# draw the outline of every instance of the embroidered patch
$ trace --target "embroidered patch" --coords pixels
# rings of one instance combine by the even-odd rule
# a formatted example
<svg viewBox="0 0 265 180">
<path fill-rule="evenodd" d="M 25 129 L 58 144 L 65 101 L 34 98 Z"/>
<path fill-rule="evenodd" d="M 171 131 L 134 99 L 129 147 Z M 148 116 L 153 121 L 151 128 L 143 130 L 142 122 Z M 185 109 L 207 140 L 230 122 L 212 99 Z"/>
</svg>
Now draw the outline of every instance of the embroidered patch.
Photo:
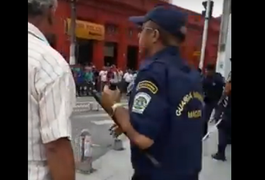
<svg viewBox="0 0 265 180">
<path fill-rule="evenodd" d="M 148 105 L 151 100 L 151 96 L 146 93 L 142 92 L 140 92 L 136 94 L 134 100 L 133 104 L 132 111 L 133 112 L 137 113 L 142 114 Z"/>
<path fill-rule="evenodd" d="M 150 81 L 144 80 L 145 81 L 140 81 L 137 85 L 136 91 L 137 89 L 137 91 L 141 89 L 148 89 L 152 94 L 156 94 L 158 91 L 158 89 L 156 85 Z"/>
</svg>

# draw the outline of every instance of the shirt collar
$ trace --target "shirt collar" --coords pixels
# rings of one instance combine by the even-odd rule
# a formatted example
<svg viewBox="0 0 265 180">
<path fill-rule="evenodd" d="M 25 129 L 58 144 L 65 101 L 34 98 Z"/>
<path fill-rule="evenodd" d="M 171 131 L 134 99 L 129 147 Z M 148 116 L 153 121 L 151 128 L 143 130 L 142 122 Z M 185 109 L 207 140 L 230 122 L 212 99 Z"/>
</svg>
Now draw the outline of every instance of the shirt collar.
<svg viewBox="0 0 265 180">
<path fill-rule="evenodd" d="M 165 48 L 155 54 L 152 58 L 152 59 L 156 60 L 154 59 L 158 59 L 162 56 L 167 55 L 165 54 L 170 55 L 179 55 L 179 48 L 175 46 L 169 46 Z"/>
<path fill-rule="evenodd" d="M 49 44 L 47 39 L 46 39 L 44 35 L 36 26 L 29 22 L 28 23 L 28 33 L 32 34 L 32 35 L 41 40 Z"/>
</svg>

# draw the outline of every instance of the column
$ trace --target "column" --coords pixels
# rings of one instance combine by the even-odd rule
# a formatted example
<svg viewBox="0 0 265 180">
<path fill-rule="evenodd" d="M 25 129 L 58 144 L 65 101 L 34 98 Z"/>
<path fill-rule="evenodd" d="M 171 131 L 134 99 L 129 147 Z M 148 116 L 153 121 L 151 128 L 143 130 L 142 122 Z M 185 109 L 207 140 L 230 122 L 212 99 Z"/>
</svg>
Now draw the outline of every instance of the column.
<svg viewBox="0 0 265 180">
<path fill-rule="evenodd" d="M 104 65 L 104 41 L 94 41 L 93 46 L 93 57 L 92 61 L 93 63 L 96 67 L 97 68 L 102 68 Z"/>
<path fill-rule="evenodd" d="M 62 52 L 65 57 L 65 60 L 69 63 L 70 56 L 69 52 L 70 48 L 70 43 L 68 34 L 64 31 L 65 27 L 64 21 L 61 17 L 60 19 L 56 21 L 56 23 L 54 31 L 56 35 L 56 45 L 55 49 L 59 51 L 60 53 Z"/>
<path fill-rule="evenodd" d="M 119 29 L 119 33 L 120 37 L 119 35 L 118 49 L 117 66 L 117 67 L 122 69 L 125 70 L 127 66 L 127 53 L 128 43 L 127 41 L 128 29 L 125 23 L 124 22 L 120 22 L 123 24 L 120 24 Z"/>
<path fill-rule="evenodd" d="M 93 46 L 93 57 L 92 62 L 96 67 L 97 68 L 99 69 L 103 67 L 104 65 L 104 46 L 105 42 L 104 40 L 102 41 L 94 41 Z M 100 19 L 98 19 L 96 23 L 104 25 L 104 20 Z"/>
</svg>

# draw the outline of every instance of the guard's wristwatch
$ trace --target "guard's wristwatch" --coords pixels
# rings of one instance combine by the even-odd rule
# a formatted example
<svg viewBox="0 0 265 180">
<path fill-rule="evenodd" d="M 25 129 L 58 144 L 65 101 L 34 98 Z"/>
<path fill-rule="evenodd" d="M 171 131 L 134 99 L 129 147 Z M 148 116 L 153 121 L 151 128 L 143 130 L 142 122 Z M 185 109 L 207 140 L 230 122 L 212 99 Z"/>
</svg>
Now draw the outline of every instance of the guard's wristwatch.
<svg viewBox="0 0 265 180">
<path fill-rule="evenodd" d="M 110 115 L 112 118 L 115 112 L 118 107 L 122 107 L 124 106 L 120 103 L 116 103 L 111 107 L 112 109 L 112 114 L 110 114 Z"/>
</svg>

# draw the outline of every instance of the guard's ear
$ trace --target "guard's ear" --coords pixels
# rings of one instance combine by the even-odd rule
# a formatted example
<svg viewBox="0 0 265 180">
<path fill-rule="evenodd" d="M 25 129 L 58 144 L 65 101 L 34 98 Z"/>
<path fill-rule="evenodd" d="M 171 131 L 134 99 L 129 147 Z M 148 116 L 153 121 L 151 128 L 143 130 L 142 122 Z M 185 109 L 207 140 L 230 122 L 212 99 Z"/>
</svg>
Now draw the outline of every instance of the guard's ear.
<svg viewBox="0 0 265 180">
<path fill-rule="evenodd" d="M 186 26 L 182 26 L 180 29 L 180 32 L 184 35 L 188 34 L 187 33 L 187 29 Z"/>
<path fill-rule="evenodd" d="M 157 42 L 159 40 L 160 36 L 160 32 L 156 29 L 155 29 L 152 34 L 153 38 L 152 36 L 153 40 L 153 43 Z"/>
</svg>

